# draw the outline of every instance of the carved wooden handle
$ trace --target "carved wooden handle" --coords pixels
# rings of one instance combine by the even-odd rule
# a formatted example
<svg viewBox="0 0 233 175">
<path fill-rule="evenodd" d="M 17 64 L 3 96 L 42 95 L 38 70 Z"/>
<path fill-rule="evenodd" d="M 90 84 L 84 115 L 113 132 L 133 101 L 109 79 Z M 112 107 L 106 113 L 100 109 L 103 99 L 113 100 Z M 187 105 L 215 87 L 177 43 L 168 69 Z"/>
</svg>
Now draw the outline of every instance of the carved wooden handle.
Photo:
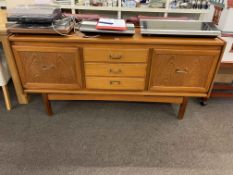
<svg viewBox="0 0 233 175">
<path fill-rule="evenodd" d="M 189 72 L 185 69 L 176 69 L 176 71 L 174 72 L 181 74 L 187 74 Z"/>
<path fill-rule="evenodd" d="M 55 68 L 55 65 L 43 65 L 42 68 L 42 70 L 46 71 L 47 70 Z"/>
<path fill-rule="evenodd" d="M 112 59 L 121 59 L 122 57 L 122 55 L 120 54 L 109 54 L 109 58 Z"/>
<path fill-rule="evenodd" d="M 115 69 L 111 69 L 110 68 L 109 73 L 118 74 L 122 73 L 122 70 L 121 69 L 113 70 Z"/>
<path fill-rule="evenodd" d="M 122 83 L 119 81 L 112 80 L 111 82 L 110 80 L 110 85 L 120 85 Z"/>
</svg>

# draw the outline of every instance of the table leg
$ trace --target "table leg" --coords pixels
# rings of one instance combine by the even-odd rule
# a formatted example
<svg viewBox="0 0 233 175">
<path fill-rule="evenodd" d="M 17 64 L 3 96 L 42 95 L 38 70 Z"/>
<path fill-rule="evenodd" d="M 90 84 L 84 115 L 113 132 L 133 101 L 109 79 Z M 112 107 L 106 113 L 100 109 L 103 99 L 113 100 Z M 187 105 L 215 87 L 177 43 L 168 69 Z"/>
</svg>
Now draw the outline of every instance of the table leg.
<svg viewBox="0 0 233 175">
<path fill-rule="evenodd" d="M 53 115 L 51 104 L 49 99 L 48 98 L 48 94 L 42 94 L 42 96 L 45 108 L 48 115 L 51 116 Z"/>
<path fill-rule="evenodd" d="M 201 99 L 200 103 L 202 106 L 206 106 L 208 101 L 208 98 L 206 97 L 204 97 L 202 98 Z"/>
<path fill-rule="evenodd" d="M 10 44 L 8 40 L 8 36 L 7 35 L 5 36 L 1 36 L 2 46 L 3 44 L 4 51 L 6 58 L 6 60 L 8 64 L 11 74 L 14 85 L 16 92 L 19 104 L 28 104 L 28 97 L 26 93 L 24 93 L 22 85 L 20 79 L 17 69 L 13 54 L 11 48 Z"/>
<path fill-rule="evenodd" d="M 12 107 L 11 104 L 10 100 L 9 93 L 7 85 L 3 85 L 5 86 L 2 86 L 3 94 L 5 102 L 6 108 L 9 112 L 10 111 Z"/>
<path fill-rule="evenodd" d="M 182 120 L 184 116 L 187 104 L 188 104 L 188 97 L 183 97 L 183 101 L 180 106 L 178 117 L 178 119 Z"/>
</svg>

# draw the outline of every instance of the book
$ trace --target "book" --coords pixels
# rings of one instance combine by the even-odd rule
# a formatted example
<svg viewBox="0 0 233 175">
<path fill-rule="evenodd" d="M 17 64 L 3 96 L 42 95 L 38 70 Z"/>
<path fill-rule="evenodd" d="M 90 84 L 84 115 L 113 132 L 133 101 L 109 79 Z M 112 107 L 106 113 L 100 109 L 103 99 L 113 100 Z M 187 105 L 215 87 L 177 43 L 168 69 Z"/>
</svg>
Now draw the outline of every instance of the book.
<svg viewBox="0 0 233 175">
<path fill-rule="evenodd" d="M 96 26 L 96 29 L 101 30 L 118 30 L 120 31 L 127 30 L 127 28 L 125 20 L 121 19 L 104 18 L 103 18 L 100 18 Z"/>
</svg>

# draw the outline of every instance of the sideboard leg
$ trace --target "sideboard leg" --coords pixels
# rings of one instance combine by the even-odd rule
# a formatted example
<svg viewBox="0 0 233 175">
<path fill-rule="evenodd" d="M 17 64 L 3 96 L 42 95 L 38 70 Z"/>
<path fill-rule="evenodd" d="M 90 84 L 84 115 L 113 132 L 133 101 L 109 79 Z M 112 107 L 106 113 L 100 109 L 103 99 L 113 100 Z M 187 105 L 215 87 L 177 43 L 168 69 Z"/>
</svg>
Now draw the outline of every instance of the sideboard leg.
<svg viewBox="0 0 233 175">
<path fill-rule="evenodd" d="M 200 100 L 202 101 L 199 103 L 203 106 L 206 106 L 207 104 L 208 98 L 204 97 Z"/>
<path fill-rule="evenodd" d="M 11 49 L 10 41 L 8 40 L 8 36 L 7 34 L 3 36 L 1 36 L 0 41 L 1 42 L 2 40 L 2 45 L 4 49 L 5 57 L 6 55 L 6 60 L 8 64 L 12 77 L 13 82 L 15 89 L 19 104 L 28 104 L 28 97 L 26 93 L 25 94 L 21 83 L 21 81 L 18 72 L 18 71 L 15 60 L 13 53 Z"/>
<path fill-rule="evenodd" d="M 53 114 L 51 104 L 49 99 L 48 98 L 48 94 L 42 94 L 43 101 L 45 106 L 46 111 L 49 116 L 52 116 Z"/>
<path fill-rule="evenodd" d="M 9 93 L 7 85 L 3 85 L 5 86 L 2 86 L 3 93 L 6 107 L 7 110 L 10 111 L 12 107 L 10 100 Z"/>
<path fill-rule="evenodd" d="M 184 116 L 187 104 L 188 104 L 188 97 L 183 97 L 183 101 L 180 106 L 178 117 L 178 119 L 182 120 Z"/>
</svg>

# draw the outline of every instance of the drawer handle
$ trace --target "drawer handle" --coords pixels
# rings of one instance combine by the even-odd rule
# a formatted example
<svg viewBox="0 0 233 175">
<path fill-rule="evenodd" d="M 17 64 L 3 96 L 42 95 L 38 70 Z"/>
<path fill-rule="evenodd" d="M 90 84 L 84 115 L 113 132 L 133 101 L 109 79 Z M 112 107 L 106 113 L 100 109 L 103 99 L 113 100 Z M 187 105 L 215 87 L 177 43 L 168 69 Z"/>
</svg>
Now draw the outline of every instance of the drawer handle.
<svg viewBox="0 0 233 175">
<path fill-rule="evenodd" d="M 110 54 L 109 57 L 111 59 L 118 60 L 122 58 L 122 55 L 118 54 Z"/>
<path fill-rule="evenodd" d="M 122 70 L 120 69 L 117 70 L 111 69 L 110 68 L 109 73 L 118 74 L 122 73 Z"/>
<path fill-rule="evenodd" d="M 176 69 L 176 71 L 174 72 L 181 74 L 187 74 L 189 72 L 185 69 L 181 70 L 183 69 Z"/>
<path fill-rule="evenodd" d="M 45 65 L 43 67 L 42 65 L 42 70 L 46 71 L 47 70 L 56 68 L 55 67 L 55 65 L 47 65 L 49 66 Z"/>
<path fill-rule="evenodd" d="M 110 85 L 120 85 L 122 83 L 120 81 L 116 81 L 112 80 L 114 81 L 110 81 Z"/>
</svg>

